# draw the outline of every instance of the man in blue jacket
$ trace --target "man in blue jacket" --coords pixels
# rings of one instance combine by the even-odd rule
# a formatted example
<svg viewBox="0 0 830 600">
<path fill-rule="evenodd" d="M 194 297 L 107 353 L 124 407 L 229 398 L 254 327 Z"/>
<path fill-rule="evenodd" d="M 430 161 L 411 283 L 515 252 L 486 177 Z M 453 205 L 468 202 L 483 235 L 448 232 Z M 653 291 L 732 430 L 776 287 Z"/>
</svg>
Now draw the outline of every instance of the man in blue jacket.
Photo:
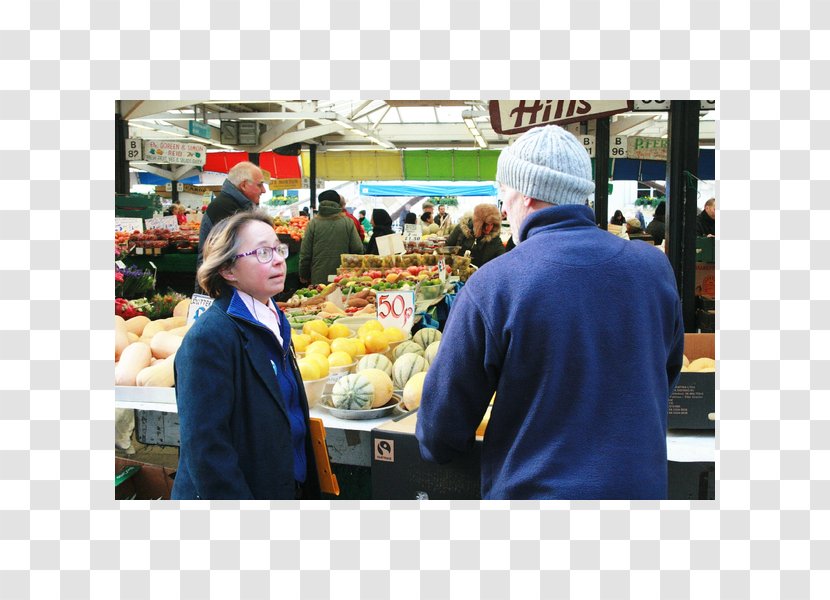
<svg viewBox="0 0 830 600">
<path fill-rule="evenodd" d="M 416 431 L 423 459 L 445 464 L 470 449 L 491 398 L 496 394 L 481 450 L 481 493 L 483 499 L 661 499 L 667 496 L 666 424 L 668 399 L 682 368 L 684 328 L 675 278 L 666 256 L 658 248 L 621 239 L 597 227 L 594 214 L 584 201 L 594 190 L 589 156 L 574 136 L 556 125 L 533 129 L 500 153 L 496 175 L 517 247 L 480 268 L 459 292 L 425 382 Z M 646 331 L 624 324 L 650 322 Z"/>
</svg>

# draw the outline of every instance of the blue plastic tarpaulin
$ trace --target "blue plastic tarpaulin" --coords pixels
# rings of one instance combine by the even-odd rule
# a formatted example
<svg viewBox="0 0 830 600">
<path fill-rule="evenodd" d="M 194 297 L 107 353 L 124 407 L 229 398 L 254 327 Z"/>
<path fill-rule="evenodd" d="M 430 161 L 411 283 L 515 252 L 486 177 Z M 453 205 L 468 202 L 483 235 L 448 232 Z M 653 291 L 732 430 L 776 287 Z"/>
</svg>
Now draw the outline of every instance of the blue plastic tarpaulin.
<svg viewBox="0 0 830 600">
<path fill-rule="evenodd" d="M 139 183 L 147 185 L 164 185 L 171 182 L 171 180 L 157 175 L 153 173 L 145 172 L 139 172 L 138 175 Z M 180 183 L 195 184 L 200 184 L 200 178 L 198 175 L 179 180 Z"/>
<path fill-rule="evenodd" d="M 358 189 L 361 196 L 388 196 L 392 197 L 409 196 L 497 196 L 498 192 L 496 186 L 492 184 L 462 185 L 441 185 L 412 183 L 401 185 L 387 185 L 380 183 L 376 184 L 361 184 Z"/>
<path fill-rule="evenodd" d="M 612 160 L 613 168 L 613 179 L 619 181 L 625 180 L 640 181 L 665 181 L 667 164 L 665 161 L 628 159 L 616 159 Z M 715 181 L 715 170 L 714 149 L 701 149 L 699 153 L 697 178 L 704 181 Z"/>
</svg>

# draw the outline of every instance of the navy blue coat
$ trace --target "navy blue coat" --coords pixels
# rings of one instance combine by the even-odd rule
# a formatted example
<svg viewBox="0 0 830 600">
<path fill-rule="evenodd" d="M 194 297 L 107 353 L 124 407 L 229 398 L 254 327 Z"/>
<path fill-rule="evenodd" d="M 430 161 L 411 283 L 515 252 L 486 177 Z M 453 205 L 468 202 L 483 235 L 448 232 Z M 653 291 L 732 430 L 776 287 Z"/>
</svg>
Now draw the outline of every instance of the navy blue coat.
<svg viewBox="0 0 830 600">
<path fill-rule="evenodd" d="M 171 497 L 177 499 L 295 499 L 294 453 L 289 416 L 289 402 L 275 375 L 276 370 L 295 381 L 298 394 L 293 400 L 299 403 L 307 432 L 309 416 L 307 400 L 291 346 L 290 327 L 284 315 L 279 315 L 284 344 L 280 349 L 272 332 L 251 318 L 244 304 L 229 290 L 198 318 L 186 336 L 175 358 L 175 386 L 180 425 L 181 453 Z M 319 486 L 310 437 L 305 434 L 306 477 L 303 498 L 319 498 Z"/>
</svg>

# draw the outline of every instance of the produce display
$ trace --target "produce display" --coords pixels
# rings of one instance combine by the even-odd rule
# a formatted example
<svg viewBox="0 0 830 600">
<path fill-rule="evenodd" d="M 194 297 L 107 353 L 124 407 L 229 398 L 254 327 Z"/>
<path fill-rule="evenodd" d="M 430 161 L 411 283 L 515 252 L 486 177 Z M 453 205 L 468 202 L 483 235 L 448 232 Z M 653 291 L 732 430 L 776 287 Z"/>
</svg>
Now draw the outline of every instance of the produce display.
<svg viewBox="0 0 830 600">
<path fill-rule="evenodd" d="M 274 225 L 274 229 L 281 241 L 285 241 L 282 236 L 288 236 L 288 238 L 299 243 L 302 239 L 309 221 L 308 217 L 297 216 L 299 217 L 293 217 L 287 220 L 276 216 L 273 221 Z"/>
<path fill-rule="evenodd" d="M 190 300 L 186 299 L 178 303 L 174 310 L 174 316 L 155 320 L 142 315 L 135 316 L 127 320 L 117 314 L 115 318 L 115 386 L 162 387 L 174 387 L 173 364 L 175 355 L 190 327 L 185 323 Z"/>
</svg>

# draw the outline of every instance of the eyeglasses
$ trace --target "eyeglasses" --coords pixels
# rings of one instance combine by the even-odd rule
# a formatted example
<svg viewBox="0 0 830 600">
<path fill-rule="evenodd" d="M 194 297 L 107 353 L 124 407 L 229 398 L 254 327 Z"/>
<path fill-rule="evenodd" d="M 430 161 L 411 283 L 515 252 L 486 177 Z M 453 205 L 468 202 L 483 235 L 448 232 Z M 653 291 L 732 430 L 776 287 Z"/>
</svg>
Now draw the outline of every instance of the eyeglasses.
<svg viewBox="0 0 830 600">
<path fill-rule="evenodd" d="M 235 258 L 239 258 L 254 255 L 256 255 L 257 260 L 261 263 L 266 264 L 272 260 L 274 252 L 276 251 L 278 255 L 284 259 L 288 258 L 289 252 L 287 244 L 281 244 L 275 247 L 261 247 L 245 253 L 235 255 Z"/>
</svg>

